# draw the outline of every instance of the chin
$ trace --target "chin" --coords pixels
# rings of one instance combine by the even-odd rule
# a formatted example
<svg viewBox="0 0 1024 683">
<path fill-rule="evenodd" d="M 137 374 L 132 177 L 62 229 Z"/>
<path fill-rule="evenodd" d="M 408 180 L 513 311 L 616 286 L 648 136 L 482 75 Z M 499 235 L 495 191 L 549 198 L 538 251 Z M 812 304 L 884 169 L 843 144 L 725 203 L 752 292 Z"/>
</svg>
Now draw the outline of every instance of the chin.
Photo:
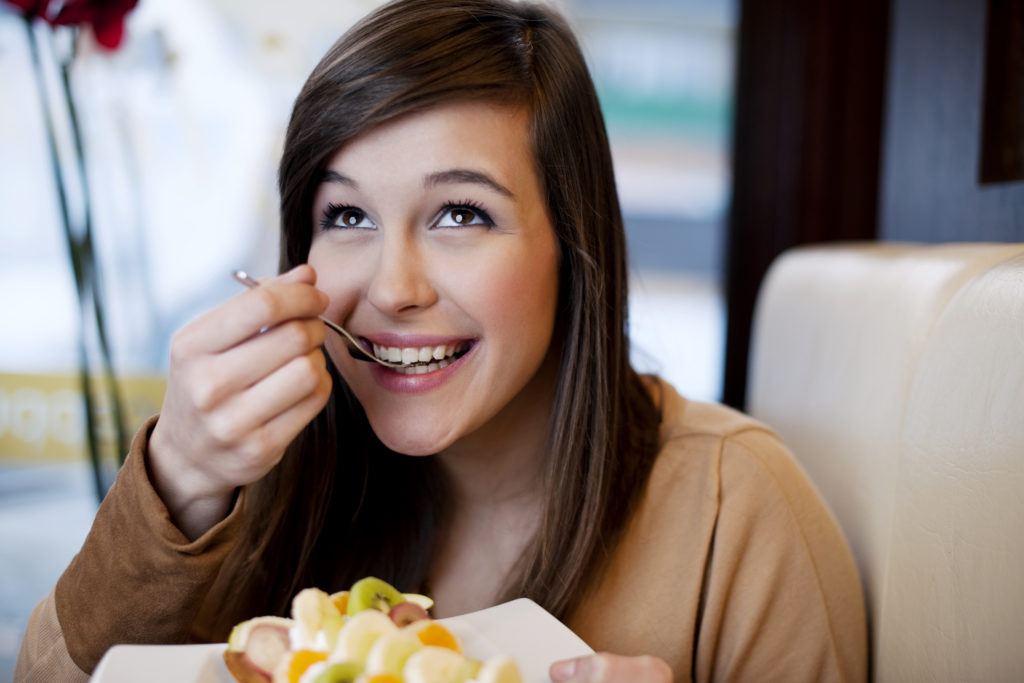
<svg viewBox="0 0 1024 683">
<path fill-rule="evenodd" d="M 371 426 L 379 439 L 387 448 L 397 453 L 410 456 L 426 456 L 435 454 L 450 446 L 454 439 L 438 434 L 428 433 L 410 432 L 407 425 L 397 428 L 392 425 L 378 425 L 371 419 Z"/>
</svg>

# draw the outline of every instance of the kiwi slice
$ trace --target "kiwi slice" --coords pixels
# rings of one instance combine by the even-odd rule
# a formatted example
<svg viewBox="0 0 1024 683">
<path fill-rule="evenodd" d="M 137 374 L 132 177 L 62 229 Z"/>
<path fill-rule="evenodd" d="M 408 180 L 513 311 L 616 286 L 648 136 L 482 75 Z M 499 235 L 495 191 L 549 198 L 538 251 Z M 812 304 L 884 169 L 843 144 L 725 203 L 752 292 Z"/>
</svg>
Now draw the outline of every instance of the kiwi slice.
<svg viewBox="0 0 1024 683">
<path fill-rule="evenodd" d="M 347 609 L 347 615 L 352 616 L 366 609 L 375 609 L 382 612 L 387 613 L 395 606 L 406 601 L 405 596 L 395 588 L 383 580 L 373 577 L 366 577 L 356 582 L 350 590 Z"/>
<path fill-rule="evenodd" d="M 354 683 L 362 672 L 362 667 L 356 663 L 347 661 L 329 664 L 313 681 L 313 683 Z"/>
</svg>

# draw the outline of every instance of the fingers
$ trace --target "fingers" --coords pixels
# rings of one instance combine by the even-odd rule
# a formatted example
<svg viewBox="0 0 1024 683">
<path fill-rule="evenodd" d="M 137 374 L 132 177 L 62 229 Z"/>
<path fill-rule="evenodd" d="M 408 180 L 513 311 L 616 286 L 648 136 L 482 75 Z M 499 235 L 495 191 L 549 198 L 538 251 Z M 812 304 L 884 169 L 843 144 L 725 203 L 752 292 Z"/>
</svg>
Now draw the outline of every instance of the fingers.
<svg viewBox="0 0 1024 683">
<path fill-rule="evenodd" d="M 646 683 L 671 683 L 673 674 L 670 667 L 664 660 L 651 656 L 625 656 L 606 653 L 599 653 L 594 655 L 556 662 L 550 666 L 549 676 L 556 683 L 617 683 L 621 682 Z"/>
<path fill-rule="evenodd" d="M 239 394 L 235 394 L 213 409 L 198 410 L 186 389 L 177 389 L 169 382 L 163 410 L 150 439 L 147 460 L 153 485 L 164 502 L 173 522 L 190 538 L 195 538 L 219 520 L 234 489 L 260 479 L 278 463 L 288 444 L 325 405 L 331 392 L 331 380 L 322 351 L 317 349 L 291 361 Z"/>
<path fill-rule="evenodd" d="M 294 359 L 241 393 L 233 397 L 217 411 L 210 427 L 212 437 L 218 449 L 233 454 L 216 464 L 221 470 L 217 476 L 236 485 L 243 485 L 259 479 L 277 463 L 288 445 L 302 429 L 322 410 L 330 395 L 331 380 L 322 351 L 318 350 Z"/>
<path fill-rule="evenodd" d="M 298 433 L 322 411 L 328 400 L 331 393 L 332 383 L 330 375 L 325 371 L 320 377 L 314 390 L 302 397 L 286 410 L 281 412 L 265 423 L 259 429 L 256 438 L 260 440 L 263 448 L 276 448 L 283 453 L 284 447 L 292 441 Z M 323 360 L 322 352 L 318 352 Z"/>
<path fill-rule="evenodd" d="M 317 394 L 330 379 L 323 352 L 318 348 L 308 353 L 293 359 L 232 398 L 224 407 L 223 411 L 230 422 L 245 425 L 237 429 L 241 434 L 231 435 L 231 441 L 238 441 L 249 432 L 260 429 L 291 410 L 308 398 Z M 292 435 L 279 445 L 286 446 Z"/>
<path fill-rule="evenodd" d="M 308 266 L 301 266 L 280 276 L 264 280 L 259 287 L 245 291 L 221 305 L 198 317 L 175 336 L 175 345 L 182 354 L 213 353 L 226 350 L 269 328 L 291 319 L 315 318 L 326 310 L 329 301 L 328 296 L 315 288 L 315 272 Z"/>
<path fill-rule="evenodd" d="M 212 407 L 228 396 L 248 388 L 292 361 L 307 355 L 318 349 L 323 344 L 327 334 L 327 328 L 318 318 L 286 321 L 232 348 L 206 357 L 200 380 L 210 388 L 210 394 L 203 400 L 207 407 Z"/>
</svg>

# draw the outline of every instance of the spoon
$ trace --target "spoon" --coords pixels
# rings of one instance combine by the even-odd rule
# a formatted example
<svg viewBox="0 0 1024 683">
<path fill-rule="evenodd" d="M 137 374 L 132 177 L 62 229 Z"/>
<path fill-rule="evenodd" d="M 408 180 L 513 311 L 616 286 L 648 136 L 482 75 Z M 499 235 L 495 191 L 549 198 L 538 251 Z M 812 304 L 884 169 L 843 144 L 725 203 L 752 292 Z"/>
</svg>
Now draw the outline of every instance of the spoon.
<svg viewBox="0 0 1024 683">
<path fill-rule="evenodd" d="M 318 316 L 328 327 L 341 335 L 351 356 L 361 361 L 373 361 L 384 366 L 392 368 L 407 367 L 402 363 L 394 363 L 380 359 L 360 345 L 352 335 L 339 325 L 323 316 Z M 251 288 L 259 287 L 259 283 L 242 270 L 237 270 L 232 274 L 239 282 Z"/>
</svg>

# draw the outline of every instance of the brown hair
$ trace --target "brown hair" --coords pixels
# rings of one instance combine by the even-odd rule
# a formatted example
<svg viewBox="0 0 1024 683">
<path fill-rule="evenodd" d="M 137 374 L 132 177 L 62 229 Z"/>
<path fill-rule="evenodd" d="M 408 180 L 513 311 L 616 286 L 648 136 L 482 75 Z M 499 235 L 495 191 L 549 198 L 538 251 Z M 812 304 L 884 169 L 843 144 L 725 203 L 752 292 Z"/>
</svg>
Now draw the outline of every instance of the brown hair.
<svg viewBox="0 0 1024 683">
<path fill-rule="evenodd" d="M 658 416 L 652 401 L 629 362 L 626 329 L 627 290 L 626 245 L 607 138 L 598 100 L 578 44 L 566 22 L 548 7 L 500 0 L 397 0 L 378 9 L 345 33 L 316 67 L 295 102 L 279 172 L 282 228 L 281 271 L 306 261 L 312 234 L 312 196 L 328 161 L 342 145 L 385 121 L 454 100 L 481 99 L 521 104 L 529 110 L 535 158 L 561 252 L 559 302 L 561 365 L 549 430 L 545 477 L 546 507 L 534 542 L 507 581 L 505 598 L 529 596 L 561 619 L 569 616 L 602 566 L 643 490 L 656 450 Z M 375 437 L 357 401 L 332 367 L 336 386 L 328 406 L 291 445 L 280 466 L 247 493 L 244 533 L 228 568 L 236 578 L 236 602 L 224 612 L 227 623 L 252 615 L 284 612 L 294 591 L 309 584 L 335 591 L 370 573 L 407 590 L 423 587 L 436 530 L 443 513 L 443 481 L 431 458 L 412 458 L 389 452 Z"/>
</svg>

